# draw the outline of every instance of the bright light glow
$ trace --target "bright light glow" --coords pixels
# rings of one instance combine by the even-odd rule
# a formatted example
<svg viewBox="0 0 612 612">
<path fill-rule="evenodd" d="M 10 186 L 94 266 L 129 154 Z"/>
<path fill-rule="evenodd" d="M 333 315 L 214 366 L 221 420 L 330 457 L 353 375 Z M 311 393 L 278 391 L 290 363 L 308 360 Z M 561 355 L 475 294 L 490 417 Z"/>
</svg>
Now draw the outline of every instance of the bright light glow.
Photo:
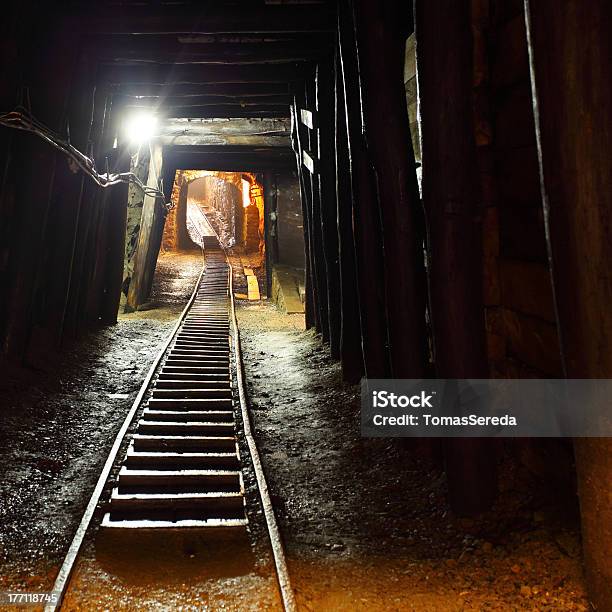
<svg viewBox="0 0 612 612">
<path fill-rule="evenodd" d="M 243 207 L 246 208 L 251 205 L 250 192 L 250 184 L 248 180 L 242 179 L 242 197 Z"/>
<path fill-rule="evenodd" d="M 135 144 L 142 144 L 152 139 L 155 135 L 158 121 L 156 116 L 150 113 L 141 113 L 130 116 L 127 120 L 125 126 L 126 135 L 130 143 Z"/>
</svg>

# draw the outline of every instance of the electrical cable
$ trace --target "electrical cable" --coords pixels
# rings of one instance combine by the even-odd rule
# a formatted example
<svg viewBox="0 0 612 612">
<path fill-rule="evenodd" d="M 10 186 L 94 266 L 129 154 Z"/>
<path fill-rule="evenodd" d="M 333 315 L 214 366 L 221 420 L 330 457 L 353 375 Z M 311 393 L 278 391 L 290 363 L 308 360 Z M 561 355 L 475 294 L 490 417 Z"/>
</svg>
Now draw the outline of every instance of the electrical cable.
<svg viewBox="0 0 612 612">
<path fill-rule="evenodd" d="M 35 134 L 61 152 L 68 156 L 70 161 L 96 182 L 99 186 L 104 188 L 123 183 L 133 184 L 144 192 L 145 196 L 163 200 L 165 209 L 169 210 L 173 205 L 165 203 L 166 197 L 162 190 L 157 188 L 146 185 L 132 172 L 112 173 L 107 169 L 106 173 L 101 173 L 97 170 L 94 160 L 84 154 L 66 140 L 39 121 L 24 106 L 20 106 L 14 111 L 0 113 L 0 126 L 11 128 Z"/>
</svg>

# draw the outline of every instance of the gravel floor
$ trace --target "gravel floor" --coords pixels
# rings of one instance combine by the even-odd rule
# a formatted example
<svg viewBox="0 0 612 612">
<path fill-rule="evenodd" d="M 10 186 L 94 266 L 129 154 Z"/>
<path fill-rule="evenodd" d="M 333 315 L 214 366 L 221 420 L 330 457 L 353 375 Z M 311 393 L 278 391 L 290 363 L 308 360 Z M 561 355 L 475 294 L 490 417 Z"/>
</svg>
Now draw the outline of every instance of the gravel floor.
<svg viewBox="0 0 612 612">
<path fill-rule="evenodd" d="M 501 610 L 586 610 L 576 515 L 572 499 L 557 499 L 524 469 L 506 457 L 500 467 L 501 494 L 494 510 L 477 521 L 454 518 L 446 502 L 444 476 L 418 461 L 404 440 L 366 439 L 360 437 L 358 388 L 342 384 L 339 365 L 331 361 L 313 333 L 303 331 L 303 316 L 281 314 L 271 305 L 242 302 L 238 310 L 248 388 L 258 441 L 288 553 L 290 570 L 301 610 L 413 610 L 418 611 Z"/>
<path fill-rule="evenodd" d="M 396 440 L 369 440 L 360 438 L 358 390 L 341 382 L 338 364 L 331 362 L 314 333 L 304 331 L 302 315 L 285 315 L 264 302 L 240 302 L 238 308 L 248 388 L 257 437 L 288 554 L 291 575 L 301 610 L 338 610 L 535 610 L 546 611 L 586 610 L 576 515 L 562 511 L 569 501 L 557 499 L 525 470 L 507 458 L 501 465 L 502 492 L 495 510 L 476 522 L 453 518 L 446 503 L 444 478 L 437 470 L 419 462 L 406 444 Z M 169 332 L 191 291 L 201 267 L 200 255 L 161 255 L 150 303 L 143 310 L 123 316 L 116 326 L 93 333 L 66 349 L 61 356 L 33 370 L 5 370 L 0 387 L 3 419 L 0 425 L 0 590 L 44 590 L 51 586 L 113 439 L 156 352 L 150 348 Z M 227 599 L 223 609 L 257 609 L 257 605 L 236 607 Z"/>
<path fill-rule="evenodd" d="M 124 418 L 156 353 L 155 348 L 169 333 L 192 291 L 201 267 L 201 254 L 160 255 L 150 303 L 145 310 L 121 316 L 117 325 L 90 334 L 65 349 L 62 354 L 31 369 L 4 369 L 0 387 L 0 405 L 3 411 L 0 428 L 0 589 L 44 590 L 50 588 L 96 482 L 107 453 Z"/>
</svg>

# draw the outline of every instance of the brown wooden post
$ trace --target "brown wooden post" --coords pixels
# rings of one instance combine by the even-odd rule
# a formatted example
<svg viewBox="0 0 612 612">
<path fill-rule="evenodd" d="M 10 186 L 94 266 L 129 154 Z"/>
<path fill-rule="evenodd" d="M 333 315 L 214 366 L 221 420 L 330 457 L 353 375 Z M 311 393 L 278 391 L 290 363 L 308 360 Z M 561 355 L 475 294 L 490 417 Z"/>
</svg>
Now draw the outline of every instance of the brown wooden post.
<svg viewBox="0 0 612 612">
<path fill-rule="evenodd" d="M 298 128 L 303 136 L 302 151 L 312 159 L 314 166 L 306 170 L 305 177 L 309 185 L 310 199 L 310 207 L 312 251 L 312 262 L 316 287 L 319 326 L 317 328 L 324 342 L 329 342 L 330 333 L 329 328 L 329 302 L 327 280 L 327 272 L 321 210 L 322 206 L 320 184 L 319 180 L 320 168 L 319 144 L 316 127 L 308 127 L 301 120 Z M 316 105 L 316 83 L 317 79 L 316 72 L 305 81 L 305 95 L 303 109 L 315 113 Z"/>
<path fill-rule="evenodd" d="M 303 147 L 300 126 L 300 108 L 304 107 L 303 95 L 296 93 L 292 107 L 293 118 L 292 123 L 292 135 L 297 158 L 297 166 L 300 183 L 302 210 L 304 222 L 305 252 L 306 272 L 305 276 L 306 284 L 305 288 L 306 292 L 305 319 L 307 328 L 313 327 L 318 330 L 320 326 L 320 322 L 317 291 L 317 285 L 315 275 L 315 269 L 313 261 L 313 244 L 311 210 L 311 197 L 310 182 L 306 175 L 308 171 L 303 166 Z"/>
<path fill-rule="evenodd" d="M 101 188 L 96 191 L 94 216 L 89 235 L 91 249 L 88 267 L 88 274 L 89 280 L 86 294 L 84 298 L 83 319 L 90 326 L 100 325 L 104 301 L 106 278 L 106 269 L 109 225 L 108 220 L 110 190 Z M 110 93 L 106 98 L 101 136 L 98 144 L 95 150 L 98 168 L 112 167 L 114 153 L 113 144 L 118 132 L 118 123 L 120 112 L 116 101 Z"/>
<path fill-rule="evenodd" d="M 318 65 L 316 79 L 316 109 L 319 159 L 318 188 L 320 196 L 320 206 L 322 242 L 327 285 L 329 338 L 331 357 L 337 360 L 340 356 L 341 325 L 340 320 L 340 291 L 337 212 L 335 178 L 336 174 L 334 148 L 335 144 L 334 127 L 334 73 L 333 58 Z"/>
<path fill-rule="evenodd" d="M 12 233 L 10 237 L 7 276 L 7 293 L 4 350 L 15 359 L 25 360 L 32 332 L 44 314 L 44 296 L 41 290 L 40 280 L 48 252 L 45 242 L 50 216 L 58 212 L 53 209 L 53 187 L 58 163 L 66 164 L 66 160 L 47 143 L 36 137 L 19 134 L 13 141 L 10 167 L 6 171 L 15 177 L 36 177 L 36 180 L 18 180 L 12 177 L 3 190 L 3 195 L 13 200 L 10 222 Z M 33 16 L 34 25 L 28 36 L 37 40 L 36 48 L 22 48 L 23 84 L 27 84 L 33 113 L 38 119 L 57 132 L 62 130 L 66 116 L 67 103 L 79 49 L 78 40 L 68 38 L 61 22 L 42 9 Z"/>
<path fill-rule="evenodd" d="M 361 335 L 355 254 L 355 246 L 353 230 L 353 201 L 350 177 L 350 167 L 348 149 L 346 110 L 339 51 L 335 59 L 335 145 L 336 187 L 340 288 L 341 330 L 340 337 L 340 355 L 344 381 L 358 383 L 364 372 L 364 362 Z"/>
<path fill-rule="evenodd" d="M 15 153 L 15 139 L 22 137 L 12 130 L 2 129 L 0 133 L 0 347 L 4 347 L 4 341 L 8 316 L 8 291 L 10 284 L 10 270 L 11 236 L 14 232 L 11 221 L 15 213 L 15 178 L 11 176 L 12 159 Z M 20 42 L 29 37 L 28 25 L 21 18 L 21 12 L 25 10 L 24 3 L 12 4 L 5 9 L 0 27 L 0 56 L 3 60 L 0 66 L 0 107 L 4 109 L 12 108 L 19 100 L 20 87 L 19 76 L 21 70 L 19 52 Z"/>
<path fill-rule="evenodd" d="M 152 285 L 157 258 L 159 251 L 165 218 L 162 201 L 152 196 L 145 196 L 137 249 L 134 262 L 134 273 L 129 288 L 126 308 L 135 309 L 148 298 Z M 162 174 L 162 159 L 161 146 L 153 149 L 150 162 L 148 186 L 157 187 Z"/>
<path fill-rule="evenodd" d="M 369 378 L 387 378 L 390 374 L 390 359 L 388 337 L 386 292 L 384 278 L 382 229 L 379 204 L 373 178 L 373 171 L 363 137 L 361 78 L 359 70 L 353 9 L 351 0 L 341 0 L 339 4 L 339 45 L 342 69 L 342 80 L 344 91 L 345 114 L 347 121 L 348 147 L 353 205 L 353 230 L 357 270 L 358 293 L 360 302 L 360 320 L 365 372 Z"/>
<path fill-rule="evenodd" d="M 127 219 L 127 208 L 128 188 L 127 184 L 121 184 L 109 188 L 107 204 L 108 208 L 107 221 L 108 226 L 107 233 L 107 250 L 105 271 L 104 292 L 100 318 L 102 324 L 115 324 L 117 320 L 123 277 L 123 272 L 125 253 L 125 242 Z M 117 158 L 113 171 L 118 173 L 130 171 L 130 156 L 122 145 L 117 149 Z"/>
<path fill-rule="evenodd" d="M 425 230 L 423 212 L 418 189 L 403 79 L 405 41 L 412 30 L 412 17 L 409 5 L 401 0 L 356 0 L 356 24 L 367 147 L 372 163 L 381 213 L 384 244 L 384 264 L 392 374 L 396 378 L 420 378 L 424 376 L 427 357 L 425 314 L 427 295 L 424 255 Z"/>
<path fill-rule="evenodd" d="M 277 224 L 275 220 L 277 209 L 277 178 L 275 173 L 268 171 L 264 173 L 263 183 L 264 193 L 264 206 L 265 256 L 266 278 L 266 294 L 270 299 L 272 292 L 272 285 L 273 267 L 278 261 L 278 245 Z"/>
<path fill-rule="evenodd" d="M 49 237 L 50 243 L 55 247 L 56 257 L 50 257 L 42 279 L 47 285 L 45 292 L 48 296 L 46 306 L 48 325 L 56 343 L 61 344 L 65 329 L 67 308 L 76 279 L 77 269 L 77 247 L 80 233 L 83 229 L 82 218 L 85 205 L 86 181 L 91 181 L 82 172 L 72 173 L 67 164 L 60 163 L 54 189 L 54 196 L 57 200 L 57 219 L 56 228 L 63 227 L 69 235 L 69 240 L 58 240 L 59 229 L 51 233 Z M 80 59 L 75 82 L 72 88 L 68 117 L 71 143 L 81 151 L 87 152 L 93 117 L 94 93 L 93 71 L 90 58 L 84 55 Z"/>
<path fill-rule="evenodd" d="M 441 378 L 488 378 L 482 282 L 481 213 L 472 109 L 472 44 L 470 3 L 450 0 L 416 0 L 416 38 L 422 136 L 423 196 L 428 228 L 429 277 L 436 374 Z M 492 440 L 473 439 L 446 439 L 446 466 L 451 506 L 456 513 L 466 515 L 478 513 L 491 506 L 496 494 L 496 474 Z"/>
<path fill-rule="evenodd" d="M 540 160 L 541 184 L 564 370 L 568 378 L 612 378 L 612 284 L 609 279 L 612 260 L 612 103 L 611 37 L 612 5 L 606 0 L 577 1 L 525 0 L 525 7 L 537 136 Z M 582 524 L 582 537 L 589 595 L 596 610 L 612 610 L 612 566 L 609 559 L 612 546 L 612 497 L 609 490 L 612 477 L 612 440 L 608 438 L 575 439 L 575 449 Z"/>
<path fill-rule="evenodd" d="M 189 183 L 184 179 L 180 187 L 176 211 L 176 225 L 175 229 L 176 235 L 176 247 L 180 250 L 188 249 L 193 243 L 189 235 L 187 227 L 187 200 Z"/>
<path fill-rule="evenodd" d="M 96 239 L 103 195 L 103 189 L 90 180 L 86 180 L 85 185 L 84 202 L 75 256 L 75 270 L 73 274 L 72 290 L 66 309 L 64 327 L 64 334 L 75 335 L 85 327 L 85 322 L 90 320 L 87 308 L 87 301 L 92 289 L 97 249 Z M 99 168 L 101 159 L 100 153 L 103 149 L 105 139 L 104 134 L 105 124 L 109 119 L 108 115 L 110 108 L 110 96 L 108 84 L 104 83 L 96 83 L 92 121 L 89 139 L 88 154 L 94 156 Z M 97 322 L 97 312 L 95 316 Z"/>
</svg>

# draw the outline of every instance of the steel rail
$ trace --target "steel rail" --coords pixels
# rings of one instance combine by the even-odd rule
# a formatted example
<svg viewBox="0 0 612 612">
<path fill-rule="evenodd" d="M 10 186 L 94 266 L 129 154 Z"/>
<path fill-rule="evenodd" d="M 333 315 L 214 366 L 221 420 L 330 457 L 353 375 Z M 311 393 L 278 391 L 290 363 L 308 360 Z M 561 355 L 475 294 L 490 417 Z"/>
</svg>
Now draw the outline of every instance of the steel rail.
<svg viewBox="0 0 612 612">
<path fill-rule="evenodd" d="M 45 612 L 53 612 L 61 608 L 60 607 L 82 545 L 104 488 L 117 457 L 118 452 L 153 377 L 168 348 L 178 331 L 183 321 L 190 309 L 196 297 L 204 271 L 204 261 L 202 268 L 195 284 L 194 291 L 172 330 L 162 345 L 150 368 L 130 409 L 115 439 L 83 515 L 55 581 L 52 590 L 57 596 L 57 601 L 45 606 Z"/>
<path fill-rule="evenodd" d="M 294 592 L 291 585 L 285 553 L 266 479 L 256 442 L 253 435 L 245 388 L 244 369 L 233 288 L 233 269 L 226 252 L 222 249 L 228 267 L 231 329 L 237 388 L 244 433 L 254 471 L 272 551 L 281 601 L 285 612 L 297 612 L 297 606 Z M 205 259 L 191 296 L 173 328 L 163 343 L 145 377 L 137 395 L 116 436 L 94 489 L 55 581 L 52 591 L 58 596 L 56 601 L 45 606 L 45 612 L 53 612 L 60 609 L 80 552 L 111 471 L 117 460 L 117 456 L 129 428 L 132 424 L 145 395 L 171 343 L 176 336 L 195 301 L 203 279 L 206 263 Z"/>
<path fill-rule="evenodd" d="M 285 612 L 297 612 L 297 606 L 294 592 L 291 585 L 287 563 L 283 545 L 261 460 L 252 431 L 245 390 L 242 353 L 236 313 L 233 286 L 233 269 L 227 257 L 230 279 L 229 284 L 230 288 L 231 318 L 233 337 L 237 384 L 245 436 L 248 446 L 258 486 L 274 559 L 279 587 L 282 601 Z"/>
</svg>

